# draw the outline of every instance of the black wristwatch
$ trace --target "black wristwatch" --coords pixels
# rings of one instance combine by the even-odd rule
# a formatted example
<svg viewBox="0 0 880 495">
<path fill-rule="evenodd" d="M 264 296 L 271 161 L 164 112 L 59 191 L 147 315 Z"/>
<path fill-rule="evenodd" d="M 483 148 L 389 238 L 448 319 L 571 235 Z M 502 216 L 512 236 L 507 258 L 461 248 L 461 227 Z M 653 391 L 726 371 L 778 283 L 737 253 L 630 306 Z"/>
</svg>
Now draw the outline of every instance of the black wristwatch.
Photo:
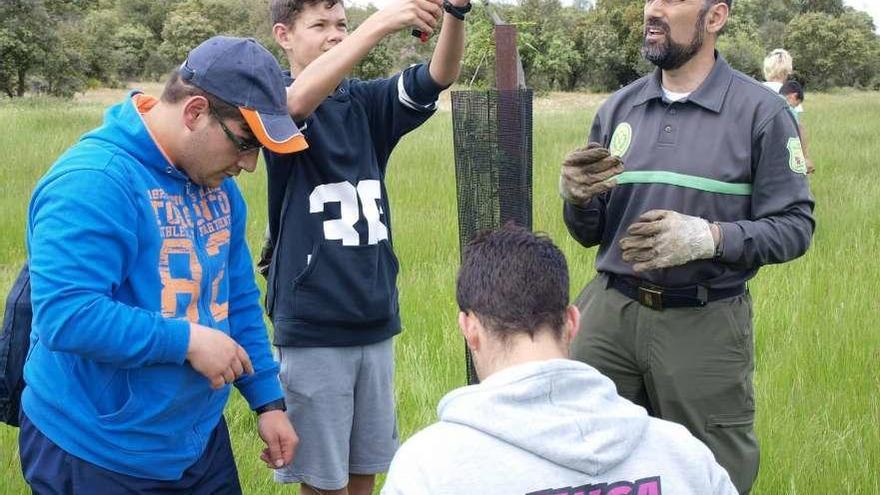
<svg viewBox="0 0 880 495">
<path fill-rule="evenodd" d="M 467 5 L 459 7 L 452 4 L 447 0 L 443 0 L 443 9 L 448 13 L 460 20 L 464 22 L 465 14 L 471 11 L 472 5 L 469 1 Z"/>
<path fill-rule="evenodd" d="M 278 399 L 267 403 L 254 409 L 254 412 L 258 415 L 271 411 L 276 410 L 287 411 L 286 405 L 284 399 Z"/>
</svg>

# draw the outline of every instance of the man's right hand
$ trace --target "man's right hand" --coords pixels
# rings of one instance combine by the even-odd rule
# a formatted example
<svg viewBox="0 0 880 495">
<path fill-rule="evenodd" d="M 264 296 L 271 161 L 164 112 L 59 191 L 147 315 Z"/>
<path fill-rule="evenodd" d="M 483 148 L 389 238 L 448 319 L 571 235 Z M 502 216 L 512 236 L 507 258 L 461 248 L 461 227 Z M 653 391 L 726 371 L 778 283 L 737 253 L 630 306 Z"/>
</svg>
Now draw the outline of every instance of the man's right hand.
<svg viewBox="0 0 880 495">
<path fill-rule="evenodd" d="M 586 204 L 594 197 L 611 189 L 616 185 L 616 181 L 613 177 L 623 172 L 624 168 L 620 158 L 612 155 L 608 150 L 597 143 L 589 143 L 587 147 L 579 148 L 569 153 L 563 162 L 560 179 L 560 194 L 566 202 L 578 205 Z"/>
<path fill-rule="evenodd" d="M 193 368 L 207 378 L 214 389 L 218 389 L 245 374 L 253 374 L 254 370 L 249 357 L 245 349 L 223 332 L 201 325 L 190 322 L 190 337 L 186 357 Z"/>
<path fill-rule="evenodd" d="M 444 12 L 442 6 L 442 0 L 396 0 L 374 14 L 382 23 L 389 33 L 395 32 L 405 29 L 415 28 L 424 33 L 433 34 Z"/>
</svg>

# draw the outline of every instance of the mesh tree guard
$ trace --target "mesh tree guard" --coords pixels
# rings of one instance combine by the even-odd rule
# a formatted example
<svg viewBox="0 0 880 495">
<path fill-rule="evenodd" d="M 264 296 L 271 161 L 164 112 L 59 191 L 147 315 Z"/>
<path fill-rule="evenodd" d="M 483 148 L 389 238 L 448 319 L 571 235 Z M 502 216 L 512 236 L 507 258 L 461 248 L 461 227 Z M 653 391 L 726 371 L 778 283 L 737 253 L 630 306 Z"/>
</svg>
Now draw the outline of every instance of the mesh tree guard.
<svg viewBox="0 0 880 495">
<path fill-rule="evenodd" d="M 510 222 L 532 229 L 532 90 L 525 89 L 452 92 L 452 107 L 459 227 L 460 253 L 475 234 L 484 230 L 497 228 Z M 466 348 L 467 375 L 469 385 L 478 382 L 470 354 Z"/>
</svg>

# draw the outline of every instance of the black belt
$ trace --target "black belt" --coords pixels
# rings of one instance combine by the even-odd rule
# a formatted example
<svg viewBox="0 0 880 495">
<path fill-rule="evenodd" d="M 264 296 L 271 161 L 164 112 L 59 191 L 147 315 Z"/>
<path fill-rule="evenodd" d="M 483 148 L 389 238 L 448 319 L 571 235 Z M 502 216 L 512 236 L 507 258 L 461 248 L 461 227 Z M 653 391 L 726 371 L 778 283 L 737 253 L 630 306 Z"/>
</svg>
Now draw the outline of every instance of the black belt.
<svg viewBox="0 0 880 495">
<path fill-rule="evenodd" d="M 656 310 L 662 310 L 666 308 L 687 307 L 698 307 L 705 306 L 708 302 L 743 295 L 747 289 L 744 284 L 735 287 L 724 289 L 713 289 L 700 285 L 696 285 L 674 288 L 668 288 L 657 286 L 636 278 L 608 273 L 608 287 L 614 288 L 621 293 L 647 307 Z"/>
</svg>

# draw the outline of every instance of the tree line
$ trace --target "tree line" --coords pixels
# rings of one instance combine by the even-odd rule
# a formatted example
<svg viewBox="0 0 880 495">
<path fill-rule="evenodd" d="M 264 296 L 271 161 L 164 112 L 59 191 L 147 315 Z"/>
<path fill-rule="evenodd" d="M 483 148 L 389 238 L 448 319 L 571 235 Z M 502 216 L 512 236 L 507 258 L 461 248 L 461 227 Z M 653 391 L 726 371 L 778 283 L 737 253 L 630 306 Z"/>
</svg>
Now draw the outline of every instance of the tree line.
<svg viewBox="0 0 880 495">
<path fill-rule="evenodd" d="M 0 4 L 0 93 L 14 98 L 31 92 L 65 97 L 91 87 L 118 86 L 129 80 L 160 80 L 184 59 L 188 50 L 214 34 L 256 37 L 286 65 L 283 56 L 272 40 L 267 0 L 3 0 Z M 538 90 L 578 90 L 611 91 L 628 83 L 652 69 L 639 54 L 643 29 L 643 0 L 575 0 L 573 5 L 562 5 L 559 0 L 520 0 L 515 4 L 477 3 L 468 18 L 468 39 L 460 83 L 480 87 L 491 86 L 494 74 L 493 12 L 518 27 L 520 52 L 529 86 Z M 718 49 L 735 68 L 760 79 L 762 60 L 767 52 L 780 47 L 788 49 L 794 58 L 795 77 L 812 91 L 841 86 L 880 89 L 880 41 L 869 14 L 844 6 L 841 0 L 735 0 L 730 21 L 719 41 Z M 356 68 L 355 77 L 377 78 L 431 56 L 432 42 L 422 43 L 405 32 L 386 39 Z M 375 11 L 375 7 L 347 6 L 351 30 Z"/>
</svg>

